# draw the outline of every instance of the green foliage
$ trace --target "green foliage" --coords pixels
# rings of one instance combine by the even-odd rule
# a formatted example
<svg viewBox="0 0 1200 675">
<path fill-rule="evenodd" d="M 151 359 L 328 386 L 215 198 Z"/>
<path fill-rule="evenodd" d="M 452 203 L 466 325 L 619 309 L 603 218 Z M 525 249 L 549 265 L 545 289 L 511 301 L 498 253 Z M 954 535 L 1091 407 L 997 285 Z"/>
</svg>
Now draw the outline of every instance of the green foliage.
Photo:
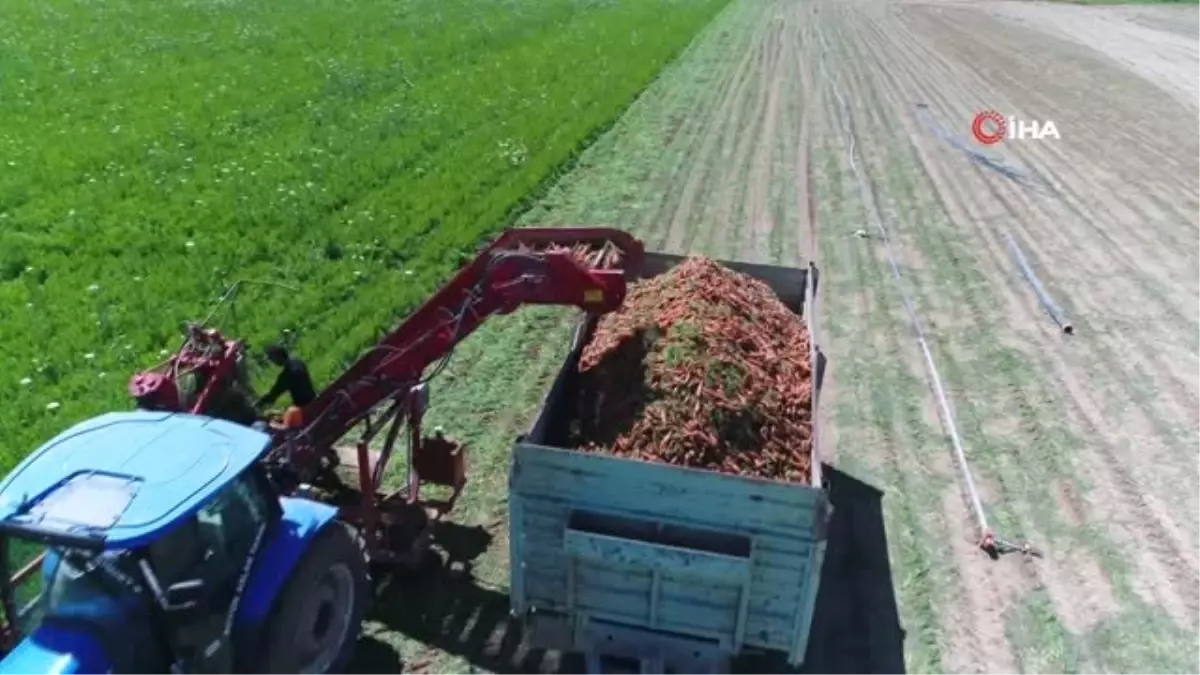
<svg viewBox="0 0 1200 675">
<path fill-rule="evenodd" d="M 6 398 L 0 413 L 0 470 L 75 420 L 103 411 L 128 408 L 125 378 L 178 345 L 184 320 L 198 317 L 237 279 L 272 279 L 297 288 L 248 287 L 221 326 L 260 345 L 288 331 L 320 383 L 327 380 L 445 279 L 479 240 L 503 226 L 598 130 L 606 126 L 728 0 L 297 0 L 283 4 L 266 0 L 8 0 L 0 6 L 0 384 Z"/>
</svg>

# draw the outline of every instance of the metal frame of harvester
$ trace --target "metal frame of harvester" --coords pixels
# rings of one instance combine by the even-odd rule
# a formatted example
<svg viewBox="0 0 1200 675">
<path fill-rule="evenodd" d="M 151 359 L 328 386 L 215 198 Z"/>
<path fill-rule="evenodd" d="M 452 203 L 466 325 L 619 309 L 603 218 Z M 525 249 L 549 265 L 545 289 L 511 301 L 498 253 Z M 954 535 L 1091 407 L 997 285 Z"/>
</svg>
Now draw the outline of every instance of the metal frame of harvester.
<svg viewBox="0 0 1200 675">
<path fill-rule="evenodd" d="M 624 301 L 627 271 L 635 274 L 645 253 L 641 242 L 622 230 L 606 228 L 523 228 L 507 230 L 427 301 L 322 391 L 290 424 L 272 425 L 274 441 L 264 460 L 273 479 L 285 494 L 318 495 L 340 507 L 343 519 L 360 528 L 371 562 L 416 563 L 428 541 L 431 526 L 452 509 L 466 482 L 465 448 L 438 432 L 429 437 L 422 434 L 422 421 L 429 402 L 427 369 L 449 358 L 455 347 L 491 316 L 509 313 L 527 304 L 574 306 L 593 314 L 615 310 Z M 171 362 L 205 370 L 210 374 L 191 412 L 202 414 L 215 391 L 227 386 L 245 349 L 241 341 L 228 340 L 215 331 L 192 330 L 195 337 Z M 408 428 L 408 479 L 396 491 L 384 492 L 384 477 L 405 424 Z M 179 403 L 169 378 L 142 373 L 133 382 L 153 381 L 154 387 L 137 386 L 138 398 L 157 408 Z M 446 499 L 423 499 L 420 491 L 422 484 L 450 487 L 452 494 Z M 352 469 L 353 487 L 334 471 L 340 467 Z M 597 263 L 617 263 L 621 267 L 607 270 L 587 261 L 590 253 Z M 362 432 L 348 444 L 344 443 L 357 428 Z M 383 433 L 380 449 L 370 447 Z M 196 355 L 196 346 L 213 357 Z M 580 246 L 589 254 L 578 255 Z"/>
</svg>

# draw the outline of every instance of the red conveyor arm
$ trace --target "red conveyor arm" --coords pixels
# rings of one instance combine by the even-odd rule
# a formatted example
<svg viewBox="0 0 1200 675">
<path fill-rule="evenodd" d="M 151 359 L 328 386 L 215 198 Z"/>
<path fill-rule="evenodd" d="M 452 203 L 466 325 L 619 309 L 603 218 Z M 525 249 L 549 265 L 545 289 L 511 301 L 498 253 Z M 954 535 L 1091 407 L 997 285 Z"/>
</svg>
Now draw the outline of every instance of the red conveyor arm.
<svg viewBox="0 0 1200 675">
<path fill-rule="evenodd" d="M 472 262 L 463 268 L 440 290 L 355 363 L 303 410 L 304 427 L 300 435 L 305 445 L 317 449 L 330 448 L 376 406 L 416 386 L 428 366 L 446 356 L 491 315 L 506 314 L 525 304 L 574 306 L 594 314 L 614 311 L 625 300 L 626 274 L 640 270 L 644 251 L 642 243 L 624 231 L 608 228 L 519 228 L 507 230 Z M 571 249 L 581 246 L 598 251 L 606 247 L 620 252 L 619 262 L 610 269 L 601 269 L 573 254 Z"/>
</svg>

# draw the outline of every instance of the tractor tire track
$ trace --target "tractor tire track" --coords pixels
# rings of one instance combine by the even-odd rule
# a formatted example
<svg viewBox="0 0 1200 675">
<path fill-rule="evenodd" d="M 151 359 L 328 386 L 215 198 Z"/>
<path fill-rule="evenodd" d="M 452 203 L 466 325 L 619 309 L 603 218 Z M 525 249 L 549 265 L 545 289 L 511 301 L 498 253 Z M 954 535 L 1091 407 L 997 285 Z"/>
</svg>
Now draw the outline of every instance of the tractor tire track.
<svg viewBox="0 0 1200 675">
<path fill-rule="evenodd" d="M 768 199 L 774 176 L 774 156 L 780 144 L 776 137 L 783 96 L 790 93 L 786 68 L 788 61 L 784 59 L 788 29 L 786 9 L 780 6 L 772 18 L 766 46 L 767 54 L 759 102 L 762 117 L 758 134 L 746 134 L 747 146 L 742 152 L 749 152 L 749 140 L 756 143 L 748 173 L 749 181 L 743 211 L 745 215 L 744 226 L 749 232 L 737 238 L 741 241 L 737 248 L 741 259 L 765 262 L 771 259 L 769 240 L 775 226 L 770 220 Z"/>
<path fill-rule="evenodd" d="M 763 32 L 767 29 L 767 22 L 763 16 L 754 16 L 754 28 L 749 48 L 743 56 L 743 60 L 733 75 L 731 84 L 703 131 L 695 140 L 699 145 L 696 151 L 687 161 L 687 179 L 669 211 L 663 214 L 670 217 L 666 240 L 659 244 L 669 251 L 682 252 L 691 247 L 684 247 L 684 238 L 695 236 L 692 214 L 699 196 L 705 194 L 700 190 L 705 181 L 719 181 L 723 174 L 715 170 L 713 164 L 713 155 L 723 133 L 739 128 L 746 88 L 754 81 L 756 70 L 760 70 L 764 52 Z"/>
<path fill-rule="evenodd" d="M 717 77 L 715 86 L 671 87 L 664 92 L 663 114 L 669 116 L 663 146 L 663 156 L 649 164 L 653 171 L 639 182 L 628 186 L 628 191 L 646 198 L 655 208 L 638 208 L 634 217 L 638 234 L 648 241 L 666 240 L 669 226 L 670 199 L 679 193 L 668 188 L 688 166 L 696 148 L 694 140 L 710 117 L 694 114 L 698 110 L 713 110 L 729 89 L 738 82 L 735 69 L 727 66 Z M 747 18 L 726 9 L 734 18 L 725 20 L 731 24 L 729 29 L 720 32 L 710 49 L 738 52 L 744 52 L 753 34 L 748 30 L 739 30 Z M 687 63 L 696 49 L 695 42 L 681 58 L 679 63 Z M 647 194 L 646 185 L 662 187 Z M 671 66 L 672 70 L 679 67 L 678 63 Z M 675 161 L 662 161 L 668 157 Z M 668 78 L 672 73 L 663 73 Z"/>
<path fill-rule="evenodd" d="M 796 142 L 802 126 L 808 122 L 808 101 L 801 90 L 799 82 L 804 64 L 797 56 L 803 48 L 799 5 L 789 5 L 785 14 L 784 40 L 781 49 L 781 77 L 785 86 L 785 93 L 779 97 L 781 110 L 779 125 L 771 154 L 772 178 L 767 197 L 771 228 L 766 239 L 770 262 L 787 266 L 806 266 L 798 254 L 797 246 L 802 208 L 794 188 L 802 166 L 796 155 Z"/>
<path fill-rule="evenodd" d="M 732 161 L 713 174 L 719 176 L 722 204 L 729 203 L 729 219 L 717 223 L 721 237 L 722 245 L 720 249 L 727 258 L 738 258 L 741 236 L 749 225 L 748 200 L 755 187 L 751 154 L 757 142 L 761 140 L 761 130 L 766 121 L 768 100 L 771 88 L 771 71 L 773 62 L 777 24 L 774 20 L 770 20 L 760 47 L 758 66 L 751 81 L 755 85 L 741 103 L 737 119 L 727 131 L 731 136 L 733 151 Z M 773 13 L 764 9 L 764 16 L 772 17 Z M 724 165 L 727 156 L 723 155 L 721 159 Z"/>
<path fill-rule="evenodd" d="M 689 149 L 666 179 L 657 185 L 662 197 L 653 217 L 657 223 L 656 232 L 662 233 L 646 242 L 652 249 L 678 251 L 677 245 L 687 225 L 689 204 L 707 177 L 707 161 L 712 152 L 712 143 L 721 130 L 729 123 L 732 110 L 746 84 L 747 76 L 751 72 L 762 22 L 760 17 L 742 7 L 735 6 L 731 9 L 737 19 L 746 25 L 730 27 L 745 36 L 742 46 L 741 59 L 735 67 L 728 69 L 719 91 L 703 109 L 711 111 L 708 115 L 695 115 L 678 134 Z"/>
<path fill-rule="evenodd" d="M 740 228 L 742 221 L 733 215 L 740 191 L 747 189 L 746 181 L 730 181 L 730 175 L 737 173 L 733 163 L 749 132 L 745 127 L 748 123 L 752 130 L 757 118 L 752 115 L 761 111 L 761 105 L 755 107 L 752 102 L 754 96 L 766 97 L 761 88 L 764 67 L 769 51 L 768 44 L 771 27 L 764 19 L 764 26 L 754 46 L 756 56 L 751 70 L 745 73 L 736 94 L 736 101 L 731 103 L 734 111 L 728 123 L 716 131 L 720 149 L 714 162 L 708 166 L 709 180 L 702 191 L 695 196 L 699 207 L 704 213 L 706 250 L 726 258 L 734 256 L 736 238 L 730 236 L 730 231 Z"/>
</svg>

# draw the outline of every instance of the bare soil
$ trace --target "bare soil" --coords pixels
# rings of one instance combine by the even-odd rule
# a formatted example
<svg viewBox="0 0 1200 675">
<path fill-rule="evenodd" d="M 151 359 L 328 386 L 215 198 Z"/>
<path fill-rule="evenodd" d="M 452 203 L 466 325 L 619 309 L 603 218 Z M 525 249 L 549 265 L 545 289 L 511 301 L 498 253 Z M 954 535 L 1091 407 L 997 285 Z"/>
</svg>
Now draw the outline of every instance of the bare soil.
<svg viewBox="0 0 1200 675">
<path fill-rule="evenodd" d="M 987 488 L 982 498 L 992 526 L 1003 536 L 1032 540 L 1048 552 L 1044 560 L 992 562 L 959 541 L 972 520 L 961 491 L 938 510 L 895 517 L 895 524 L 954 542 L 946 548 L 931 546 L 931 571 L 946 571 L 955 582 L 929 610 L 935 617 L 926 651 L 909 652 L 909 664 L 978 672 L 1115 666 L 1101 626 L 1133 622 L 1135 616 L 1164 612 L 1181 636 L 1194 633 L 1197 619 L 1197 336 L 1198 326 L 1196 77 L 1197 43 L 1185 35 L 1196 14 L 1027 3 L 851 3 L 818 3 L 811 8 L 825 58 L 826 116 L 850 121 L 827 133 L 856 148 L 838 166 L 855 176 L 865 221 L 879 220 L 889 231 L 895 256 L 926 332 L 973 470 Z M 895 308 L 897 296 L 880 243 L 851 239 L 821 223 L 829 331 L 840 321 L 851 344 L 828 343 L 836 363 L 884 324 L 897 336 L 886 348 L 911 365 L 911 377 L 928 384 L 902 310 L 885 321 L 833 310 L 861 305 L 838 294 L 871 294 Z M 907 492 L 892 499 L 923 501 L 913 480 L 958 482 L 941 420 L 887 450 L 898 454 L 885 465 Z M 972 116 L 985 108 L 1026 120 L 1055 121 L 1062 139 L 1016 140 L 986 149 L 969 138 Z M 1075 325 L 1075 337 L 1064 336 L 1041 308 L 1004 243 L 1013 236 L 1045 286 Z M 841 399 L 835 426 L 894 424 Z M 839 462 L 882 449 L 839 427 Z M 1026 630 L 1017 624 L 1043 597 L 1056 627 Z M 872 378 L 871 367 L 844 372 L 837 379 Z M 1045 651 L 1065 642 L 1071 649 L 1045 663 Z M 916 618 L 901 586 L 902 617 Z M 828 221 L 847 221 L 845 212 L 830 205 Z M 1070 511 L 1061 509 L 1063 491 L 1077 497 Z M 885 349 L 876 333 L 868 348 Z M 1173 16 L 1184 28 L 1164 30 Z M 1015 169 L 1016 181 L 994 165 Z"/>
</svg>

